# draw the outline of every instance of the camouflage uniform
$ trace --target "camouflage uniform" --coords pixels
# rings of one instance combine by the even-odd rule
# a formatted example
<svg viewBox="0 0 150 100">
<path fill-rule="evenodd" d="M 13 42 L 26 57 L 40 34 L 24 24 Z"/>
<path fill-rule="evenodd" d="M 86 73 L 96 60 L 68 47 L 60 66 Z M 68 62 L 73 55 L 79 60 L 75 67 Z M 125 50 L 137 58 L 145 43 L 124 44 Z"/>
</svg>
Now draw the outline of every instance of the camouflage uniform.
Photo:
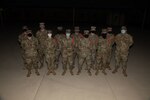
<svg viewBox="0 0 150 100">
<path fill-rule="evenodd" d="M 23 26 L 22 30 L 23 30 L 22 34 L 19 35 L 18 38 L 19 45 L 21 45 L 21 42 L 25 39 L 27 38 L 28 31 L 27 33 L 28 29 L 28 27 L 27 26 Z M 24 59 L 24 51 L 21 47 L 21 53 L 23 60 L 24 62 L 25 60 Z M 23 69 L 25 70 L 26 69 L 24 65 Z M 25 61 L 24 63 L 25 66 Z"/>
<path fill-rule="evenodd" d="M 69 67 L 71 75 L 73 75 L 73 71 L 72 73 L 73 67 L 73 57 L 74 47 L 73 49 L 74 45 L 74 41 L 73 38 L 69 37 L 70 38 L 65 37 L 67 38 L 62 39 L 61 44 L 62 48 L 61 46 L 62 52 L 62 56 L 63 60 L 62 58 L 63 66 L 64 73 L 63 71 L 62 75 L 66 75 L 65 74 L 67 70 L 67 62 L 69 65 Z M 70 34 L 70 30 L 66 30 L 69 31 L 69 35 Z"/>
<path fill-rule="evenodd" d="M 75 66 L 75 60 L 77 56 L 77 66 L 79 66 L 79 47 L 78 46 L 81 38 L 83 38 L 83 35 L 80 33 L 78 32 L 80 31 L 79 28 L 80 27 L 75 27 L 75 32 L 76 33 L 72 34 L 73 39 L 74 37 L 74 41 L 75 45 L 74 43 L 74 49 L 73 62 L 74 68 Z"/>
<path fill-rule="evenodd" d="M 92 26 L 91 27 L 91 32 L 89 36 L 90 41 L 91 45 L 91 55 L 92 53 L 91 58 L 91 62 L 92 60 L 91 65 L 92 69 L 95 69 L 96 65 L 95 66 L 96 62 L 95 63 L 96 59 L 96 55 L 98 43 L 98 36 L 95 34 L 96 30 L 95 31 L 96 27 Z"/>
<path fill-rule="evenodd" d="M 114 40 L 113 36 L 112 36 L 109 34 L 108 34 L 106 29 L 102 29 L 102 36 L 100 36 L 98 45 L 97 58 L 96 60 L 97 64 L 96 73 L 94 74 L 98 75 L 99 71 L 99 70 L 103 70 L 102 71 L 106 76 L 107 74 L 105 71 L 106 68 L 109 68 L 110 70 L 110 66 L 107 64 L 110 63 L 111 51 L 112 51 L 111 47 L 112 49 L 112 45 L 114 42 Z"/>
<path fill-rule="evenodd" d="M 114 41 L 114 37 L 115 38 L 113 34 L 111 33 L 110 29 L 113 30 L 111 29 L 113 28 L 109 27 L 107 29 L 107 35 L 108 49 L 108 58 L 106 64 L 108 65 L 106 65 L 109 70 L 111 70 L 110 64 L 112 56 L 112 52 L 115 39 Z"/>
<path fill-rule="evenodd" d="M 121 29 L 125 32 L 123 32 L 120 34 L 116 35 L 115 39 L 116 47 L 115 54 L 115 58 L 116 62 L 114 71 L 112 72 L 115 73 L 116 73 L 119 67 L 122 67 L 124 76 L 128 77 L 127 76 L 126 70 L 127 68 L 127 61 L 128 57 L 127 59 L 129 53 L 129 49 L 132 44 L 133 44 L 133 40 L 131 35 L 130 35 L 126 32 L 127 30 L 125 26 L 124 25 Z"/>
<path fill-rule="evenodd" d="M 51 35 L 52 35 L 51 31 L 48 31 L 48 35 L 46 40 L 45 41 L 45 54 L 44 52 L 45 56 L 45 59 L 47 64 L 48 70 L 47 75 L 50 75 L 48 74 L 53 73 L 53 75 L 56 75 L 55 70 L 54 72 L 55 66 L 55 60 L 56 56 L 55 58 L 56 54 L 56 50 L 57 46 L 56 41 L 54 38 L 53 39 Z"/>
<path fill-rule="evenodd" d="M 86 63 L 86 67 L 88 71 L 88 74 L 91 76 L 92 75 L 90 69 L 91 71 L 91 46 L 89 38 L 85 36 L 88 36 L 88 30 L 85 30 L 84 36 L 86 37 L 80 38 L 79 47 L 79 65 L 77 75 L 79 75 L 81 73 L 82 67 L 84 63 L 85 61 Z"/>
<path fill-rule="evenodd" d="M 56 35 L 55 36 L 55 40 L 56 38 L 58 48 L 56 50 L 56 58 L 55 62 L 56 64 L 56 68 L 54 69 L 57 69 L 59 64 L 59 60 L 62 54 L 61 51 L 61 42 L 64 37 L 65 39 L 65 35 L 62 30 L 63 30 L 63 27 L 57 27 L 58 31 Z"/>
<path fill-rule="evenodd" d="M 38 56 L 37 58 L 38 55 L 37 50 L 38 46 L 38 42 L 36 38 L 34 36 L 30 36 L 30 40 L 27 35 L 27 39 L 26 37 L 21 43 L 21 46 L 24 51 L 24 57 L 26 69 L 28 70 L 27 78 L 28 76 L 29 78 L 31 73 L 32 67 L 35 69 L 35 73 L 38 75 L 40 75 L 38 71 L 38 58 L 37 60 Z"/>
<path fill-rule="evenodd" d="M 36 37 L 38 40 L 39 46 L 38 50 L 40 65 L 41 63 L 40 68 L 44 67 L 43 66 L 44 62 L 44 55 L 45 45 L 45 41 L 47 37 L 47 30 L 44 28 L 42 29 L 38 31 L 37 30 Z M 40 27 L 42 25 L 44 25 L 44 23 L 40 23 Z"/>
</svg>

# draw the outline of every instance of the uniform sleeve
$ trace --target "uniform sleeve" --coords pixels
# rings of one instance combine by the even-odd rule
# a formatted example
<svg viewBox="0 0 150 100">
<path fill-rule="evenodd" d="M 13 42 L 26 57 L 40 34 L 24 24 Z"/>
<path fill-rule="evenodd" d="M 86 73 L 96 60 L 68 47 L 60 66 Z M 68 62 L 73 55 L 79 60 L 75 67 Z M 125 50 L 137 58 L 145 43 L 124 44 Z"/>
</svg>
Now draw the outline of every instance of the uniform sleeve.
<svg viewBox="0 0 150 100">
<path fill-rule="evenodd" d="M 36 34 L 36 38 L 39 38 L 39 31 L 37 31 Z"/>
</svg>

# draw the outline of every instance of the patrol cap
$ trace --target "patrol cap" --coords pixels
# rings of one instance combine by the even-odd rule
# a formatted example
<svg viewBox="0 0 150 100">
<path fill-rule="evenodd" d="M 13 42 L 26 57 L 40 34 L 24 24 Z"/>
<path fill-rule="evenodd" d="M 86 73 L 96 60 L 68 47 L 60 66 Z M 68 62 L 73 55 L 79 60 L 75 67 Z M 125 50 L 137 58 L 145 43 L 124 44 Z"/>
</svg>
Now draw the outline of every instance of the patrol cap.
<svg viewBox="0 0 150 100">
<path fill-rule="evenodd" d="M 89 34 L 89 30 L 84 30 L 84 35 L 88 35 Z"/>
<path fill-rule="evenodd" d="M 122 30 L 127 30 L 126 26 L 122 26 L 121 29 Z"/>
<path fill-rule="evenodd" d="M 52 35 L 52 30 L 47 30 L 47 33 L 51 33 Z"/>
<path fill-rule="evenodd" d="M 101 31 L 102 34 L 107 34 L 107 29 L 102 29 L 102 33 Z"/>
<path fill-rule="evenodd" d="M 28 29 L 28 27 L 27 26 L 23 26 L 22 29 Z"/>
<path fill-rule="evenodd" d="M 38 23 L 41 25 L 45 25 L 45 23 L 43 22 Z"/>
<path fill-rule="evenodd" d="M 58 30 L 62 30 L 64 28 L 62 26 L 58 26 L 57 28 Z"/>
<path fill-rule="evenodd" d="M 74 27 L 74 30 L 76 31 L 80 31 L 79 26 Z"/>
<path fill-rule="evenodd" d="M 96 31 L 96 27 L 95 26 L 91 26 L 91 31 Z"/>
<path fill-rule="evenodd" d="M 66 32 L 70 33 L 71 31 L 71 29 L 66 29 Z"/>
<path fill-rule="evenodd" d="M 112 31 L 112 27 L 107 27 L 107 31 Z"/>
</svg>

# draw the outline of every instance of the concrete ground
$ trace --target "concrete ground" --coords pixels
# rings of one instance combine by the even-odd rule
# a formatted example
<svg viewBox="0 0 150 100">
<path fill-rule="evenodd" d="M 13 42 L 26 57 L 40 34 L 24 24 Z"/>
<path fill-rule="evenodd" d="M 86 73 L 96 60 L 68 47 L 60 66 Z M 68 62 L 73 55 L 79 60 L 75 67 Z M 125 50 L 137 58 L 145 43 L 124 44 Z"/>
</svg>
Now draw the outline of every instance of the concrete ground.
<svg viewBox="0 0 150 100">
<path fill-rule="evenodd" d="M 81 74 L 82 75 L 76 76 L 78 75 L 71 76 L 69 72 L 64 76 L 61 76 L 62 71 L 61 63 L 60 65 L 56 76 L 51 75 L 49 76 L 46 75 L 47 70 L 46 65 L 40 71 L 41 76 L 36 76 L 33 70 L 31 77 L 27 78 L 26 76 L 27 72 L 24 70 L 22 70 L 23 64 L 22 58 L 21 58 L 19 46 L 17 42 L 17 36 L 19 31 L 11 29 L 0 32 L 4 34 L 0 38 L 0 66 L 0 100 L 150 100 L 150 51 L 150 44 L 149 37 L 143 36 L 147 34 L 138 32 L 133 34 L 135 43 L 131 50 L 129 57 L 128 66 L 127 73 L 128 71 L 128 77 L 124 77 L 119 69 L 119 73 L 113 74 L 107 70 L 108 75 L 106 76 L 101 73 L 97 76 L 94 75 L 94 71 L 92 69 L 92 76 L 88 76 L 87 72 L 84 69 Z M 114 56 L 111 65 L 114 69 Z M 77 73 L 77 68 L 75 68 L 74 72 Z"/>
</svg>

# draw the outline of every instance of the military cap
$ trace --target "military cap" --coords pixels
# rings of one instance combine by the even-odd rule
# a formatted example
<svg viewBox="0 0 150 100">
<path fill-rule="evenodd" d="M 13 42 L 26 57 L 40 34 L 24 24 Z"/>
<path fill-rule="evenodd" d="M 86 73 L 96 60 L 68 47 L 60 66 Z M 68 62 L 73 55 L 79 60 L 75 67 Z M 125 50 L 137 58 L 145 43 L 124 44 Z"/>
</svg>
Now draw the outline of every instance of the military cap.
<svg viewBox="0 0 150 100">
<path fill-rule="evenodd" d="M 84 30 L 84 34 L 87 35 L 89 34 L 89 30 Z"/>
<path fill-rule="evenodd" d="M 52 33 L 52 30 L 47 30 L 47 33 Z"/>
<path fill-rule="evenodd" d="M 23 26 L 22 29 L 28 29 L 28 27 L 27 26 Z"/>
<path fill-rule="evenodd" d="M 73 30 L 77 31 L 80 31 L 79 27 L 77 26 L 73 28 L 75 29 Z"/>
<path fill-rule="evenodd" d="M 66 29 L 66 32 L 70 33 L 72 31 L 70 29 Z"/>
<path fill-rule="evenodd" d="M 112 27 L 107 27 L 107 31 L 112 31 Z"/>
<path fill-rule="evenodd" d="M 91 26 L 91 31 L 96 31 L 96 27 L 95 26 Z"/>
<path fill-rule="evenodd" d="M 43 22 L 38 23 L 41 25 L 45 25 L 45 23 Z"/>
<path fill-rule="evenodd" d="M 126 26 L 122 26 L 121 29 L 122 30 L 127 30 Z"/>
<path fill-rule="evenodd" d="M 58 30 L 62 30 L 64 28 L 62 26 L 58 26 L 57 28 Z"/>
<path fill-rule="evenodd" d="M 102 29 L 102 33 L 101 31 L 102 34 L 107 34 L 107 29 Z"/>
</svg>

